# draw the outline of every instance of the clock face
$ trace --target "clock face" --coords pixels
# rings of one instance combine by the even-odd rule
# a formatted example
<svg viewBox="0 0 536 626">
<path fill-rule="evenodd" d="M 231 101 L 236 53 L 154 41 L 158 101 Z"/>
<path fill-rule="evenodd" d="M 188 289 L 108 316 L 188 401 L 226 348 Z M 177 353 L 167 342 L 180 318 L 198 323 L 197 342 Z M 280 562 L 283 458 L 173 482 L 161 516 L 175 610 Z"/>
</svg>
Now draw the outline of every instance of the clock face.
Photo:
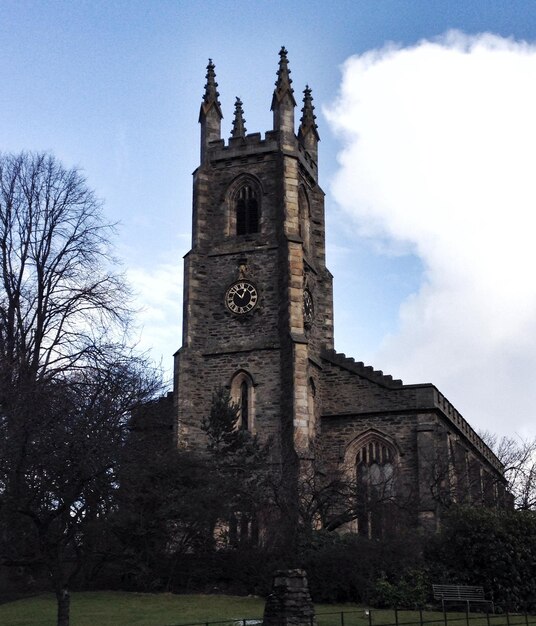
<svg viewBox="0 0 536 626">
<path fill-rule="evenodd" d="M 303 294 L 303 310 L 304 320 L 305 324 L 311 324 L 313 319 L 314 314 L 314 310 L 313 299 L 311 293 L 306 289 Z"/>
<path fill-rule="evenodd" d="M 242 280 L 231 285 L 226 292 L 225 301 L 227 308 L 233 313 L 240 315 L 250 312 L 256 305 L 258 301 L 258 293 L 256 287 L 249 281 Z"/>
</svg>

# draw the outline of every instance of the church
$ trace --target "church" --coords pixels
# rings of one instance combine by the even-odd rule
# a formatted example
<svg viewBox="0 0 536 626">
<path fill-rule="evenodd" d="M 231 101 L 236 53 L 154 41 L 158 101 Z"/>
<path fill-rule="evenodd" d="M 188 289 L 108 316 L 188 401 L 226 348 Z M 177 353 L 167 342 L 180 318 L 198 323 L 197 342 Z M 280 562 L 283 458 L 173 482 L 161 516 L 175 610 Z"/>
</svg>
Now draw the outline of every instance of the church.
<svg viewBox="0 0 536 626">
<path fill-rule="evenodd" d="M 501 463 L 457 410 L 433 384 L 407 384 L 334 350 L 332 275 L 326 267 L 324 193 L 318 183 L 318 133 L 311 89 L 305 86 L 298 129 L 294 126 L 296 103 L 286 50 L 282 47 L 271 105 L 274 126 L 264 134 L 246 132 L 242 103 L 237 97 L 230 138 L 221 138 L 222 113 L 213 62 L 209 61 L 200 113 L 200 163 L 193 175 L 192 245 L 184 261 L 183 339 L 174 364 L 174 431 L 177 448 L 195 450 L 205 447 L 202 419 L 209 414 L 213 391 L 225 386 L 240 409 L 240 427 L 272 442 L 272 462 L 284 466 L 293 464 L 303 468 L 321 458 L 326 472 L 339 472 L 356 481 L 357 515 L 345 528 L 373 538 L 385 532 L 386 514 L 381 515 L 372 503 L 403 499 L 410 504 L 410 524 L 433 530 L 439 526 L 441 508 L 447 501 L 499 507 L 510 506 Z"/>
</svg>

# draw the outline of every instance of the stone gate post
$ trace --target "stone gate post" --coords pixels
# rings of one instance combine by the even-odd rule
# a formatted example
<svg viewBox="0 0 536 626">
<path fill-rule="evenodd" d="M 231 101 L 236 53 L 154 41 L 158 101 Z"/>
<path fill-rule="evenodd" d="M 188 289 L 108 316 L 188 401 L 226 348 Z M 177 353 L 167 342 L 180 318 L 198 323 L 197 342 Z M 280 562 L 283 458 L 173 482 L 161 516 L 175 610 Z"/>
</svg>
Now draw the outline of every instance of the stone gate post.
<svg viewBox="0 0 536 626">
<path fill-rule="evenodd" d="M 316 626 L 314 606 L 310 595 L 305 571 L 300 569 L 278 571 L 274 574 L 272 593 L 267 597 L 264 613 L 263 626 Z"/>
</svg>

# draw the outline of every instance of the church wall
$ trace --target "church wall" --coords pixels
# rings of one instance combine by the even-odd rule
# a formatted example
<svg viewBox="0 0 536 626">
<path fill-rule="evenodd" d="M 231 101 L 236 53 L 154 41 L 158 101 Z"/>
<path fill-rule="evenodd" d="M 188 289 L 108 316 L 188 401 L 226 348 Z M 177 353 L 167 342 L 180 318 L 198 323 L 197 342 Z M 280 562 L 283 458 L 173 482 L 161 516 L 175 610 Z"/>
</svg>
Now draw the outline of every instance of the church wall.
<svg viewBox="0 0 536 626">
<path fill-rule="evenodd" d="M 248 349 L 256 346 L 277 345 L 279 341 L 278 322 L 278 311 L 279 301 L 277 279 L 278 257 L 276 248 L 253 249 L 244 244 L 238 250 L 225 256 L 223 261 L 217 251 L 206 254 L 191 253 L 192 261 L 195 256 L 195 267 L 194 276 L 190 279 L 191 293 L 188 306 L 196 313 L 190 316 L 188 328 L 189 344 L 194 345 L 197 352 L 207 352 Z M 242 260 L 246 260 L 246 277 L 258 286 L 259 296 L 258 304 L 247 320 L 233 315 L 225 306 L 225 293 L 230 284 L 239 279 L 239 265 Z"/>
<path fill-rule="evenodd" d="M 417 521 L 415 506 L 419 498 L 418 487 L 418 462 L 417 439 L 416 435 L 419 418 L 417 414 L 394 413 L 390 414 L 347 415 L 338 417 L 332 416 L 322 418 L 322 448 L 323 458 L 327 466 L 333 470 L 344 468 L 351 480 L 355 480 L 355 458 L 351 456 L 352 443 L 369 431 L 373 431 L 388 441 L 392 442 L 398 453 L 398 461 L 396 471 L 397 493 L 397 500 L 402 508 L 408 508 L 412 510 L 413 523 Z"/>
<path fill-rule="evenodd" d="M 355 443 L 369 434 L 394 444 L 398 452 L 396 475 L 396 495 L 397 505 L 403 511 L 411 511 L 410 520 L 432 531 L 439 527 L 441 510 L 453 503 L 480 505 L 510 509 L 510 503 L 502 475 L 474 450 L 468 441 L 461 435 L 455 432 L 437 411 L 379 411 L 372 413 L 322 416 L 321 448 L 326 465 L 332 471 L 343 469 L 351 480 L 355 477 Z"/>
<path fill-rule="evenodd" d="M 247 371 L 253 380 L 253 432 L 257 433 L 262 441 L 272 438 L 274 443 L 273 455 L 277 459 L 278 451 L 280 415 L 279 395 L 280 383 L 280 359 L 278 350 L 266 349 L 261 351 L 232 352 L 221 354 L 203 355 L 189 360 L 186 366 L 179 355 L 180 367 L 185 369 L 182 379 L 188 382 L 188 394 L 179 394 L 181 401 L 187 402 L 179 412 L 182 422 L 179 427 L 180 431 L 179 446 L 183 446 L 186 441 L 188 446 L 202 450 L 205 445 L 205 434 L 200 430 L 201 420 L 209 414 L 212 394 L 219 386 L 230 387 L 233 375 L 240 370 Z M 194 376 L 188 376 L 188 369 Z"/>
<path fill-rule="evenodd" d="M 323 361 L 322 408 L 323 414 L 336 414 L 350 411 L 368 411 L 389 410 L 412 409 L 416 408 L 416 388 L 407 388 L 391 389 L 369 380 L 328 361 Z"/>
</svg>

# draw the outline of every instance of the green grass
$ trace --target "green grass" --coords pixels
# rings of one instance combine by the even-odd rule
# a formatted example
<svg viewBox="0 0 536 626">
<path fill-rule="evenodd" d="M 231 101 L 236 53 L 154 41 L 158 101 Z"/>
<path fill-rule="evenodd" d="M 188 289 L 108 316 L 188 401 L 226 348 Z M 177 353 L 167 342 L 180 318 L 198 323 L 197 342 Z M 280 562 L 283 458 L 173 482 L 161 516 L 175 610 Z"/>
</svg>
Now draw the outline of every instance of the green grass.
<svg viewBox="0 0 536 626">
<path fill-rule="evenodd" d="M 218 620 L 237 620 L 242 618 L 261 619 L 264 608 L 264 600 L 260 598 L 217 595 L 192 595 L 148 594 L 106 591 L 74 593 L 71 600 L 71 626 L 166 626 Z M 56 604 L 54 595 L 46 594 L 0 605 L 0 625 L 5 626 L 56 626 Z M 370 626 L 362 607 L 347 604 L 343 605 L 316 605 L 318 626 L 341 626 L 341 611 L 345 611 L 344 626 Z M 393 624 L 395 620 L 393 611 L 374 611 L 372 625 Z M 399 613 L 399 625 L 419 622 L 419 612 L 405 611 Z M 449 617 L 449 626 L 466 626 L 465 614 L 451 613 Z M 436 626 L 443 626 L 443 613 L 426 612 L 423 617 L 429 622 L 437 619 Z M 470 626 L 487 626 L 486 617 L 473 613 Z M 506 617 L 493 615 L 490 626 L 507 626 Z M 525 622 L 523 617 L 510 617 L 510 626 L 524 626 Z M 530 618 L 531 626 L 536 624 L 536 618 Z"/>
<path fill-rule="evenodd" d="M 78 626 L 164 626 L 203 620 L 214 621 L 219 619 L 263 616 L 264 599 L 255 598 L 209 595 L 148 594 L 104 591 L 106 592 L 93 592 L 73 593 L 71 599 L 71 626 Z M 56 601 L 52 593 L 0 605 L 0 625 L 5 626 L 56 626 Z"/>
</svg>

